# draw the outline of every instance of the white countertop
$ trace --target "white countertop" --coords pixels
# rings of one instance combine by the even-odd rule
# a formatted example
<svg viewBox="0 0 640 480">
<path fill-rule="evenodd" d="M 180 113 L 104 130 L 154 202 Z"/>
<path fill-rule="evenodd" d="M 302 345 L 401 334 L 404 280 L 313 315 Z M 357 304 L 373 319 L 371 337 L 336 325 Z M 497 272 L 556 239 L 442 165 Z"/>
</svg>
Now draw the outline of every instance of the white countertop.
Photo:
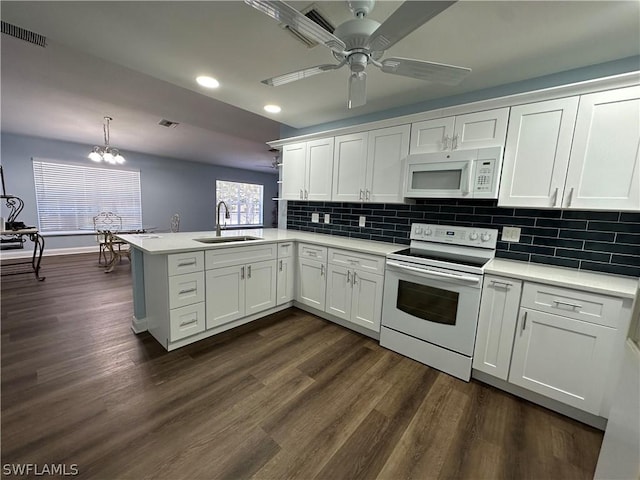
<svg viewBox="0 0 640 480">
<path fill-rule="evenodd" d="M 563 287 L 576 288 L 596 293 L 607 294 L 627 298 L 635 298 L 640 284 L 638 278 L 573 269 L 505 259 L 495 258 L 485 266 L 485 273 L 498 275 L 536 282 L 551 284 Z"/>
<path fill-rule="evenodd" d="M 282 229 L 247 229 L 243 230 L 226 230 L 222 232 L 222 237 L 248 236 L 260 237 L 261 240 L 242 241 L 213 244 L 201 243 L 195 240 L 199 238 L 213 238 L 217 235 L 214 231 L 168 233 L 132 234 L 117 235 L 117 237 L 148 254 L 168 254 L 188 251 L 238 247 L 255 244 L 288 241 L 297 241 L 337 248 L 343 248 L 364 253 L 383 255 L 405 248 L 404 245 L 349 238 L 324 234 Z"/>
<path fill-rule="evenodd" d="M 168 254 L 188 251 L 240 247 L 254 244 L 290 241 L 296 241 L 372 254 L 385 255 L 404 248 L 404 245 L 348 238 L 339 236 L 282 229 L 246 229 L 242 230 L 224 230 L 221 237 L 249 236 L 260 237 L 260 240 L 216 243 L 212 244 L 202 243 L 194 240 L 200 238 L 212 238 L 216 236 L 215 231 L 144 234 L 125 234 L 116 236 L 139 250 L 149 254 Z M 536 282 L 541 282 L 564 287 L 583 289 L 596 293 L 615 295 L 627 298 L 635 298 L 639 288 L 639 278 L 599 273 L 560 267 L 495 258 L 486 265 L 485 272 L 487 273 Z"/>
</svg>

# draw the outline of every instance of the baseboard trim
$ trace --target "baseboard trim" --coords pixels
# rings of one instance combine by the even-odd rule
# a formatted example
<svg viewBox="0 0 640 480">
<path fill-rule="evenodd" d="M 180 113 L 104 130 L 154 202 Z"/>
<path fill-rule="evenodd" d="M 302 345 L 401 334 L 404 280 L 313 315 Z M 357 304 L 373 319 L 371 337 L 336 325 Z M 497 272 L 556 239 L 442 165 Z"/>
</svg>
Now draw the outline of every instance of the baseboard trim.
<svg viewBox="0 0 640 480">
<path fill-rule="evenodd" d="M 77 247 L 73 247 L 50 249 L 46 249 L 46 244 L 43 252 L 43 256 L 53 256 L 77 254 L 88 253 L 93 253 L 98 254 L 98 246 Z M 0 259 L 8 259 L 31 258 L 33 254 L 33 248 L 25 248 L 18 251 L 0 251 Z"/>
<path fill-rule="evenodd" d="M 139 319 L 134 316 L 132 316 L 132 321 L 131 328 L 134 333 L 137 334 L 147 331 L 147 322 L 146 318 L 142 319 Z"/>
</svg>

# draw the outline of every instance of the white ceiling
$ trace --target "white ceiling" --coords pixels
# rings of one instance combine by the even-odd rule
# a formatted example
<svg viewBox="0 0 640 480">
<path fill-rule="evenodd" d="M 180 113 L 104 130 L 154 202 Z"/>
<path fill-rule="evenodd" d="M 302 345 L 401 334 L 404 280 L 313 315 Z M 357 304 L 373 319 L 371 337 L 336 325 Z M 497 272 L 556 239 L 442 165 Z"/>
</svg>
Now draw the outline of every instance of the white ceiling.
<svg viewBox="0 0 640 480">
<path fill-rule="evenodd" d="M 298 128 L 348 118 L 404 105 L 459 94 L 640 54 L 640 1 L 505 1 L 491 2 L 467 0 L 453 5 L 390 49 L 387 55 L 415 58 L 469 67 L 474 70 L 458 87 L 443 86 L 387 74 L 368 68 L 368 105 L 351 111 L 346 108 L 348 70 L 341 69 L 275 88 L 260 84 L 262 79 L 317 64 L 334 63 L 330 50 L 320 47 L 308 49 L 296 41 L 274 21 L 240 1 L 42 2 L 2 2 L 2 20 L 47 36 L 48 46 L 44 49 L 2 35 L 2 130 L 93 144 L 101 143 L 103 115 L 112 115 L 111 141 L 118 148 L 250 169 L 266 168 L 272 159 L 264 142 L 279 138 L 279 122 Z M 344 2 L 315 2 L 319 10 L 335 25 L 352 18 Z M 396 9 L 400 2 L 378 2 L 370 18 L 382 22 Z M 214 75 L 222 84 L 218 90 L 205 90 L 193 81 L 199 74 Z M 262 108 L 267 103 L 278 103 L 284 110 L 279 114 L 266 114 Z M 177 129 L 167 129 L 156 124 L 162 118 L 180 122 Z M 311 2 L 290 2 L 299 11 L 309 6 Z"/>
</svg>

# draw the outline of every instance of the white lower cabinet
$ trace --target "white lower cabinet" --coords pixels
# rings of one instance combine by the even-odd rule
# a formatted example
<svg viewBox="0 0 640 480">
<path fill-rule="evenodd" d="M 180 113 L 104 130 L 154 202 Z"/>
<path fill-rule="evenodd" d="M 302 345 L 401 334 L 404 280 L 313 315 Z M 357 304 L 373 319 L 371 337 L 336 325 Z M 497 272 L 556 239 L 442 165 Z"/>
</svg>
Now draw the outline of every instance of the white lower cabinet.
<svg viewBox="0 0 640 480">
<path fill-rule="evenodd" d="M 509 381 L 514 384 L 593 414 L 599 415 L 609 368 L 609 362 L 613 349 L 616 333 L 615 329 L 553 314 L 522 308 L 515 337 Z"/>
<path fill-rule="evenodd" d="M 508 378 L 514 334 L 518 316 L 522 286 L 522 281 L 489 275 L 485 275 L 481 301 L 473 363 L 474 368 L 504 380 Z"/>
<path fill-rule="evenodd" d="M 305 258 L 298 258 L 298 287 L 296 296 L 296 300 L 301 303 L 320 310 L 325 310 L 326 278 L 326 262 Z"/>
<path fill-rule="evenodd" d="M 473 363 L 473 369 L 596 416 L 607 417 L 611 400 L 611 372 L 617 369 L 630 319 L 631 300 L 616 297 L 538 283 L 486 275 L 483 289 Z"/>
<path fill-rule="evenodd" d="M 267 260 L 261 262 L 211 269 L 206 272 L 206 328 L 210 329 L 275 306 L 276 302 L 276 260 Z"/>
<path fill-rule="evenodd" d="M 277 296 L 276 301 L 277 306 L 293 301 L 295 294 L 295 265 L 294 246 L 293 242 L 283 243 L 278 245 L 277 283 L 276 292 Z"/>
<path fill-rule="evenodd" d="M 380 328 L 382 299 L 384 280 L 383 276 L 330 264 L 327 270 L 326 312 L 369 329 L 379 332 Z"/>
</svg>

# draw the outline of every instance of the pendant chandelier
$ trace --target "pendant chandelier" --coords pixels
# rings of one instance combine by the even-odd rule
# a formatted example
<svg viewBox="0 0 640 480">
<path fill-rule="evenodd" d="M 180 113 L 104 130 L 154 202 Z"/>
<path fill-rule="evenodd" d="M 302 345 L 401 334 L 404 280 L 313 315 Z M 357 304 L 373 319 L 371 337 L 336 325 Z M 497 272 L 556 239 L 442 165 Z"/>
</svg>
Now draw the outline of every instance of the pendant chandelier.
<svg viewBox="0 0 640 480">
<path fill-rule="evenodd" d="M 96 162 L 101 162 L 103 161 L 110 164 L 121 164 L 125 162 L 125 158 L 120 153 L 118 149 L 114 148 L 109 145 L 110 134 L 109 127 L 110 123 L 113 119 L 105 115 L 103 129 L 105 146 L 94 146 L 93 150 L 89 153 L 88 158 Z"/>
</svg>

